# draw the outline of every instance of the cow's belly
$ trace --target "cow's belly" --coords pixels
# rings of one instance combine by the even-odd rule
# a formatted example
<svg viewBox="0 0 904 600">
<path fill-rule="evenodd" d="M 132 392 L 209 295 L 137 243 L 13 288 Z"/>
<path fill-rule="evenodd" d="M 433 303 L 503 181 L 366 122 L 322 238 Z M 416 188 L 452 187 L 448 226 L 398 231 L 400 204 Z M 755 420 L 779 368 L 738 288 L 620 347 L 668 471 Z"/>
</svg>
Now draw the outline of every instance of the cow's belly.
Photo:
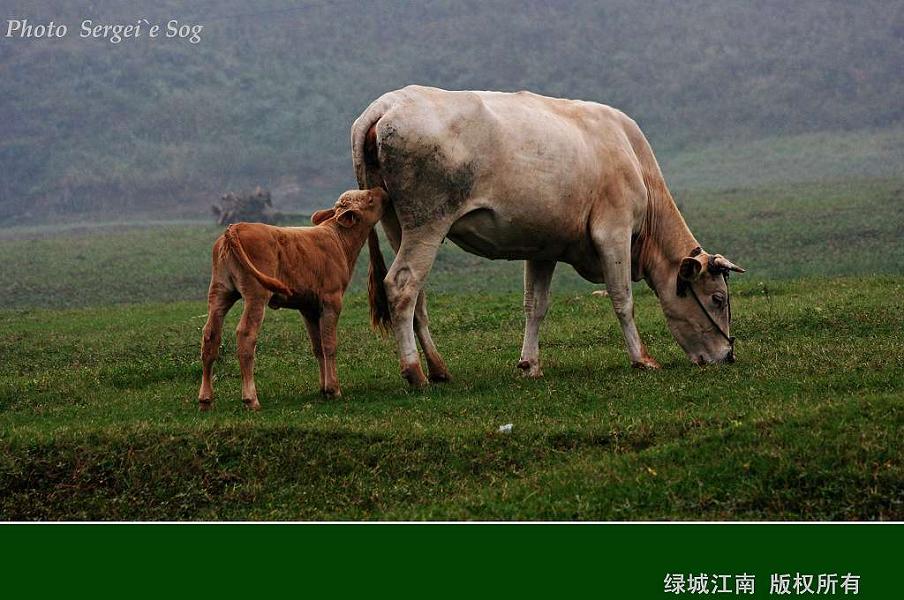
<svg viewBox="0 0 904 600">
<path fill-rule="evenodd" d="M 562 260 L 568 249 L 574 242 L 564 229 L 549 228 L 548 223 L 536 222 L 529 218 L 520 218 L 496 211 L 492 208 L 479 208 L 468 213 L 457 220 L 451 228 L 447 237 L 464 250 L 480 256 L 492 259 L 523 260 L 527 259 L 548 260 Z"/>
<path fill-rule="evenodd" d="M 584 279 L 596 283 L 603 283 L 605 278 L 600 257 L 580 224 L 558 220 L 555 216 L 538 211 L 525 211 L 518 217 L 489 208 L 479 208 L 468 213 L 457 221 L 450 230 L 447 237 L 467 252 L 490 259 L 519 260 L 549 260 L 570 264 Z"/>
</svg>

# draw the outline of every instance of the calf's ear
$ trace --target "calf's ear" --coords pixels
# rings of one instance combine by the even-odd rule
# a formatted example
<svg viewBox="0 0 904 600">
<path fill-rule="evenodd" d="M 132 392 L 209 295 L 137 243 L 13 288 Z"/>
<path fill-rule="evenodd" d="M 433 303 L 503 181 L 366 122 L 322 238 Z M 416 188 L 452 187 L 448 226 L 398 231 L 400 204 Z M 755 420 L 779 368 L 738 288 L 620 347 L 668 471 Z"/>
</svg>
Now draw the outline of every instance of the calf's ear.
<svg viewBox="0 0 904 600">
<path fill-rule="evenodd" d="M 314 225 L 318 225 L 323 222 L 333 217 L 335 213 L 335 208 L 331 208 L 329 209 L 317 211 L 311 215 L 311 220 Z"/>
<path fill-rule="evenodd" d="M 359 212 L 355 209 L 349 209 L 344 211 L 337 216 L 337 222 L 344 227 L 349 228 L 357 224 L 361 219 Z"/>
</svg>

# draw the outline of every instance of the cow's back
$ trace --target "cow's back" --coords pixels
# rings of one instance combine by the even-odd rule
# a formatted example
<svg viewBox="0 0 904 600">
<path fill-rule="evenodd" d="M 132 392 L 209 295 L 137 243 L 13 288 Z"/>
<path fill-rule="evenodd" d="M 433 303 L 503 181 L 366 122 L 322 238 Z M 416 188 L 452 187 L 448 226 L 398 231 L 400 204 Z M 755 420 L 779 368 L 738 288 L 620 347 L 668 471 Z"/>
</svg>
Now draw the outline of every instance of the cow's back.
<svg viewBox="0 0 904 600">
<path fill-rule="evenodd" d="M 614 185 L 642 186 L 639 164 L 630 136 L 635 123 L 619 111 L 598 103 L 551 98 L 527 92 L 448 91 L 418 86 L 410 86 L 384 95 L 371 106 L 380 113 L 375 125 L 381 174 L 388 188 L 403 226 L 413 228 L 454 219 L 450 237 L 471 251 L 490 257 L 523 258 L 542 248 L 551 255 L 564 253 L 569 245 L 580 241 L 594 210 L 605 210 L 603 195 Z M 496 247 L 470 245 L 468 241 L 495 240 Z M 534 240 L 536 247 L 525 247 L 524 239 Z M 629 207 L 610 208 L 632 212 Z"/>
</svg>

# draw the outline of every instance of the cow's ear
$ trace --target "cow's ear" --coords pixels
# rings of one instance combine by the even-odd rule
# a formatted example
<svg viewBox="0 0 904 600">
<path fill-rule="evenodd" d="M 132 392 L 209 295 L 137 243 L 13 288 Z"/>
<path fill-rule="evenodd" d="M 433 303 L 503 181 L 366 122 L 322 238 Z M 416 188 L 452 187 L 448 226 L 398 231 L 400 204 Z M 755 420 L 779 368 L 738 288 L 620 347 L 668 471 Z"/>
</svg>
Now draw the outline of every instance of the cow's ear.
<svg viewBox="0 0 904 600">
<path fill-rule="evenodd" d="M 316 211 L 311 217 L 311 220 L 314 225 L 318 225 L 323 222 L 333 217 L 335 213 L 334 207 L 329 209 Z"/>
<path fill-rule="evenodd" d="M 338 223 L 344 227 L 349 228 L 355 226 L 361 219 L 359 211 L 355 209 L 348 209 L 339 214 L 337 218 Z"/>
<path fill-rule="evenodd" d="M 692 257 L 685 257 L 682 261 L 679 268 L 679 278 L 684 281 L 691 282 L 696 280 L 699 276 L 703 269 L 703 263 L 700 259 L 700 255 Z"/>
</svg>

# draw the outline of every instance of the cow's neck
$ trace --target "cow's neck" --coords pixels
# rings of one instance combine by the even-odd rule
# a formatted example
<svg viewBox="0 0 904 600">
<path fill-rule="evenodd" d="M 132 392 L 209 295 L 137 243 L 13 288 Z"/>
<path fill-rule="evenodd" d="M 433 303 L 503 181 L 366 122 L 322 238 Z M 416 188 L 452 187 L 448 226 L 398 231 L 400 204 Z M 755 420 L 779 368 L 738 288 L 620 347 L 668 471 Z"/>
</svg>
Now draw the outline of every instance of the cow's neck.
<svg viewBox="0 0 904 600">
<path fill-rule="evenodd" d="M 663 299 L 664 292 L 674 287 L 679 266 L 683 258 L 688 256 L 693 248 L 699 245 L 686 223 L 660 176 L 657 181 L 646 182 L 651 192 L 646 215 L 640 231 L 635 237 L 632 246 L 632 267 L 634 280 L 645 279 L 653 290 Z"/>
</svg>

